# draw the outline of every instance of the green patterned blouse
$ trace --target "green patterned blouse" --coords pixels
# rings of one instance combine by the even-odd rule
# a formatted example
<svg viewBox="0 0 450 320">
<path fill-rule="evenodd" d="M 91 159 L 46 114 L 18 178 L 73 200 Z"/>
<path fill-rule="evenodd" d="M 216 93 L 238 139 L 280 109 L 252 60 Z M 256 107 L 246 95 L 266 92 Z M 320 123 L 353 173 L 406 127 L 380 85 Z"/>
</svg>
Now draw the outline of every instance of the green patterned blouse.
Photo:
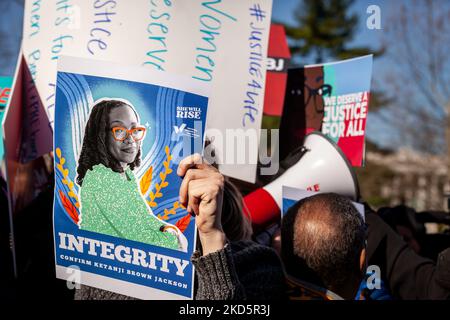
<svg viewBox="0 0 450 320">
<path fill-rule="evenodd" d="M 124 176 L 108 168 L 101 164 L 98 164 L 86 172 L 81 189 L 81 220 L 79 224 L 81 229 L 150 244 L 174 249 L 178 249 L 178 241 L 175 235 L 165 232 L 161 232 L 160 227 L 165 224 L 154 216 L 144 201 L 139 191 L 135 176 L 131 170 L 127 168 Z"/>
</svg>

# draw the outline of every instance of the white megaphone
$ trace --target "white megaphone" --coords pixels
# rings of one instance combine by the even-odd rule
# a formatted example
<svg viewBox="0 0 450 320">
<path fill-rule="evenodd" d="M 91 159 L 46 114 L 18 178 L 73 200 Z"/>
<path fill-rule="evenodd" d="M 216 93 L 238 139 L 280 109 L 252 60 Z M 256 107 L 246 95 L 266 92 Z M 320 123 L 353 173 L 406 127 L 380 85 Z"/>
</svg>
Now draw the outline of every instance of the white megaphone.
<svg viewBox="0 0 450 320">
<path fill-rule="evenodd" d="M 282 187 L 287 186 L 305 190 L 336 193 L 347 197 L 356 202 L 359 197 L 359 188 L 356 175 L 351 165 L 341 150 L 333 141 L 323 134 L 319 132 L 313 132 L 305 136 L 304 147 L 305 151 L 299 161 L 287 170 L 279 177 L 262 188 L 258 189 L 244 197 L 244 206 L 255 227 L 265 227 L 280 218 L 280 213 L 283 199 L 282 192 Z"/>
</svg>

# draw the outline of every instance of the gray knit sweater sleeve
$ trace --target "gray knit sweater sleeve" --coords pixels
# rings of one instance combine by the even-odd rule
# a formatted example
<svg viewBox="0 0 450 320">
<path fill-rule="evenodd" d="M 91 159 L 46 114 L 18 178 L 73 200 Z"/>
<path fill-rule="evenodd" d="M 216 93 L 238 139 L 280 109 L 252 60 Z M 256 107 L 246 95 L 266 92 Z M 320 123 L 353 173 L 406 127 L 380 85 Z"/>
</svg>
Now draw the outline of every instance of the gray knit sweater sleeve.
<svg viewBox="0 0 450 320">
<path fill-rule="evenodd" d="M 280 259 L 272 248 L 262 246 L 251 241 L 240 241 L 227 244 L 224 249 L 218 251 L 204 256 L 200 256 L 199 252 L 195 252 L 192 258 L 192 261 L 195 268 L 198 281 L 198 287 L 196 293 L 195 298 L 199 300 L 241 300 L 245 299 L 252 300 L 276 300 L 286 298 L 286 291 L 283 271 Z"/>
<path fill-rule="evenodd" d="M 75 291 L 74 300 L 138 300 L 136 298 L 119 294 L 117 293 L 97 288 L 84 285 L 81 285 L 80 288 Z"/>
<path fill-rule="evenodd" d="M 228 300 L 245 299 L 245 292 L 237 276 L 234 264 L 231 248 L 229 244 L 227 244 L 223 249 L 205 256 L 201 256 L 200 252 L 196 251 L 192 257 L 192 261 L 195 268 L 198 282 L 198 288 L 196 294 L 196 300 Z"/>
</svg>

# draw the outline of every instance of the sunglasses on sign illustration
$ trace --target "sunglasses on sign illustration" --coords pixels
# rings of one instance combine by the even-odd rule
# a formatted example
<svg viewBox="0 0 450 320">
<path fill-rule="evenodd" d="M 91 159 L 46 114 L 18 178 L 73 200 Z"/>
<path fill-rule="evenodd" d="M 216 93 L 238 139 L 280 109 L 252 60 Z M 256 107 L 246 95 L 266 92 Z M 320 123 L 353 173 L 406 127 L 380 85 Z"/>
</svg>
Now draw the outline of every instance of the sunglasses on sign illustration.
<svg viewBox="0 0 450 320">
<path fill-rule="evenodd" d="M 328 84 L 324 84 L 317 88 L 311 88 L 305 84 L 305 86 L 307 93 L 307 98 L 305 104 L 306 105 L 308 105 L 312 97 L 313 100 L 314 98 L 314 104 L 316 111 L 320 113 L 324 112 L 324 111 L 323 107 L 319 107 L 316 99 L 318 96 L 320 100 L 322 97 L 327 96 L 331 96 L 332 92 L 332 86 Z"/>
<path fill-rule="evenodd" d="M 113 136 L 116 141 L 122 141 L 126 140 L 129 136 L 131 136 L 135 142 L 142 140 L 145 136 L 146 128 L 142 127 L 138 127 L 130 129 L 129 130 L 123 127 L 118 126 L 120 127 L 115 127 L 111 128 Z"/>
</svg>

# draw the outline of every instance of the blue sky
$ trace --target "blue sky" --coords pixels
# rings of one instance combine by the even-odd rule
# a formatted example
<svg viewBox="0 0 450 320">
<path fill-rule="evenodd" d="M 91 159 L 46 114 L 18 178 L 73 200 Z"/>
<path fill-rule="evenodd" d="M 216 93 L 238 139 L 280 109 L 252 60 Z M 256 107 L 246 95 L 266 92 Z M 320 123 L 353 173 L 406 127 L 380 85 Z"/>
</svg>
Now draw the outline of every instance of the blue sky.
<svg viewBox="0 0 450 320">
<path fill-rule="evenodd" d="M 356 0 L 350 11 L 351 14 L 355 13 L 359 18 L 359 25 L 355 33 L 355 38 L 351 44 L 358 45 L 366 45 L 376 47 L 379 42 L 379 37 L 383 30 L 369 30 L 366 26 L 366 19 L 369 15 L 366 13 L 367 7 L 374 4 L 379 6 L 381 10 L 382 26 L 383 28 L 383 16 L 388 13 L 392 9 L 387 0 Z M 294 13 L 300 1 L 296 0 L 273 0 L 273 8 L 272 19 L 290 24 L 295 23 Z M 406 1 L 402 0 L 395 0 L 395 3 L 398 4 Z"/>
<path fill-rule="evenodd" d="M 351 13 L 356 13 L 359 18 L 359 24 L 356 30 L 354 39 L 349 46 L 367 46 L 375 50 L 380 47 L 383 28 L 384 17 L 389 13 L 396 9 L 400 3 L 404 3 L 408 0 L 398 0 L 389 2 L 388 0 L 357 0 L 351 9 Z M 4 49 L 3 59 L 0 63 L 0 76 L 13 76 L 18 50 L 19 52 L 22 26 L 23 12 L 20 4 L 21 0 L 0 0 L 0 35 Z M 369 137 L 384 146 L 388 146 L 390 140 L 390 131 L 380 119 L 374 114 L 369 112 L 369 117 L 367 125 L 367 132 Z M 273 0 L 273 6 L 272 19 L 278 21 L 288 23 L 294 23 L 294 13 L 300 0 Z M 366 26 L 366 20 L 368 16 L 366 12 L 367 8 L 370 4 L 375 4 L 379 6 L 381 10 L 381 18 L 382 30 L 369 30 Z M 377 83 L 381 82 L 386 73 L 391 69 L 391 62 L 384 56 L 374 60 L 373 73 L 373 79 Z M 305 61 L 305 63 L 310 63 L 314 61 Z"/>
</svg>

